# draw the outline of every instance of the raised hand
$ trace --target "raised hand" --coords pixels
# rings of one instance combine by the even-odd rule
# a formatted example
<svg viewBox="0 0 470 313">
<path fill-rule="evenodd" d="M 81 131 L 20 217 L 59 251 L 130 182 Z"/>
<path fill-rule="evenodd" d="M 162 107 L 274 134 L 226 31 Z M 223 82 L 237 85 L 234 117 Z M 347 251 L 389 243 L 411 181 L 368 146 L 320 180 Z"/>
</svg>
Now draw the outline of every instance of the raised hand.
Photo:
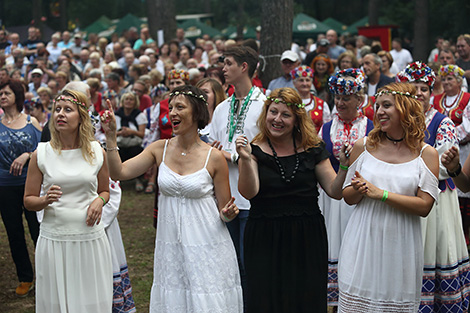
<svg viewBox="0 0 470 313">
<path fill-rule="evenodd" d="M 237 137 L 236 142 L 236 150 L 240 157 L 240 158 L 247 159 L 251 158 L 251 154 L 252 150 L 247 138 L 246 135 L 241 135 Z"/>
<path fill-rule="evenodd" d="M 235 218 L 239 213 L 239 211 L 238 207 L 237 207 L 234 202 L 236 198 L 232 197 L 231 198 L 229 201 L 220 212 L 221 217 L 224 222 L 229 222 Z"/>
</svg>

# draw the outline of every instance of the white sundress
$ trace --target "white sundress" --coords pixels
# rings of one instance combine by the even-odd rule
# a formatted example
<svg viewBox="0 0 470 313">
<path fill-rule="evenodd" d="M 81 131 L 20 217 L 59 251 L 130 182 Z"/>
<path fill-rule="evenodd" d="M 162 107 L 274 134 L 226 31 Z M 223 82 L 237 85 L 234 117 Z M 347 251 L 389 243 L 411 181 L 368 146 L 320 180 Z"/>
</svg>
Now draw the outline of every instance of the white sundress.
<svg viewBox="0 0 470 313">
<path fill-rule="evenodd" d="M 154 279 L 151 294 L 150 313 L 239 313 L 243 312 L 243 299 L 236 253 L 229 233 L 225 224 L 220 218 L 214 194 L 213 179 L 206 168 L 212 149 L 209 151 L 203 168 L 191 174 L 185 175 L 180 175 L 171 170 L 165 163 L 165 157 L 168 141 L 166 140 L 162 162 L 159 167 L 158 180 L 160 194 L 154 265 Z"/>
<path fill-rule="evenodd" d="M 417 312 L 420 302 L 423 267 L 423 247 L 421 233 L 420 217 L 402 212 L 379 200 L 374 200 L 364 197 L 357 205 L 351 216 L 345 232 L 339 258 L 338 275 L 339 293 L 339 312 L 355 313 L 378 312 Z M 422 151 L 429 145 L 425 145 L 418 157 L 408 162 L 396 164 L 389 163 L 379 160 L 369 153 L 366 149 L 350 167 L 343 188 L 351 185 L 351 179 L 357 171 L 368 181 L 379 188 L 394 193 L 411 196 L 415 196 L 419 188 L 436 199 L 438 195 L 438 180 L 427 167 L 421 156 Z"/>
</svg>

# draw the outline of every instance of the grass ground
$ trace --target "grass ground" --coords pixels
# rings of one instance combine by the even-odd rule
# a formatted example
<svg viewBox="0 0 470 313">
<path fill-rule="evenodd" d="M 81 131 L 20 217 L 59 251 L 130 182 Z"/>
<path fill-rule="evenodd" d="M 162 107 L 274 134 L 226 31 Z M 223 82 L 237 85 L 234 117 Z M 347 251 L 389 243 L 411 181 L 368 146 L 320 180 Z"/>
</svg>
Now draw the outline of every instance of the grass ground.
<svg viewBox="0 0 470 313">
<path fill-rule="evenodd" d="M 126 252 L 129 271 L 137 312 L 148 312 L 149 301 L 153 275 L 153 258 L 155 234 L 155 230 L 152 225 L 154 195 L 147 195 L 134 192 L 132 183 L 123 183 L 123 196 L 118 217 L 124 244 Z M 26 298 L 18 298 L 15 294 L 15 289 L 18 283 L 16 275 L 16 270 L 12 261 L 7 238 L 3 222 L 0 225 L 0 312 L 8 313 L 12 312 L 19 313 L 35 313 L 35 305 L 34 290 Z M 34 246 L 26 230 L 26 233 L 31 260 L 34 262 Z"/>
</svg>

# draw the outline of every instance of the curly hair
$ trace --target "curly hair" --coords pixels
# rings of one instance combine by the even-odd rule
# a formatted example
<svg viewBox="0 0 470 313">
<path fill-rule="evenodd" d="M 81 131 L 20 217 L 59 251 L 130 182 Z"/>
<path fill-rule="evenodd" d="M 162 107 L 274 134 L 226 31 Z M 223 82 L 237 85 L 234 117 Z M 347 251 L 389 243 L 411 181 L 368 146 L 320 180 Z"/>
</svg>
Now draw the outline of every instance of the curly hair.
<svg viewBox="0 0 470 313">
<path fill-rule="evenodd" d="M 316 131 L 314 124 L 304 108 L 294 105 L 289 105 L 288 107 L 294 115 L 296 120 L 296 125 L 293 132 L 295 139 L 300 142 L 300 146 L 305 150 L 316 147 L 320 144 L 321 140 Z M 270 138 L 271 140 L 271 134 L 266 124 L 266 120 L 269 108 L 272 102 L 271 100 L 267 99 L 264 104 L 262 112 L 257 121 L 257 125 L 260 131 L 253 140 L 253 142 L 263 142 Z M 281 100 L 285 103 L 296 103 L 301 104 L 302 100 L 297 91 L 292 88 L 286 87 L 274 90 L 270 95 L 270 98 L 276 98 Z"/>
<path fill-rule="evenodd" d="M 77 108 L 80 120 L 78 131 L 79 147 L 85 160 L 91 164 L 92 164 L 95 159 L 95 155 L 91 145 L 91 141 L 95 141 L 94 134 L 94 129 L 87 108 L 89 107 L 90 103 L 86 95 L 78 91 L 65 89 L 58 96 L 67 96 L 75 99 L 84 104 L 85 105 L 80 105 L 74 104 Z M 56 127 L 55 119 L 49 124 L 49 128 L 51 135 L 50 143 L 53 149 L 58 151 L 59 155 L 64 147 L 60 139 L 59 132 Z M 53 101 L 52 111 L 54 117 L 57 101 Z"/>
<path fill-rule="evenodd" d="M 421 144 L 425 137 L 426 125 L 423 107 L 417 99 L 409 96 L 398 94 L 394 94 L 395 105 L 400 117 L 400 121 L 404 134 L 404 138 L 403 142 L 413 151 L 419 152 L 421 148 Z M 386 133 L 382 131 L 380 125 L 377 115 L 376 113 L 374 116 L 374 128 L 368 135 L 369 139 L 367 143 L 373 149 L 375 149 L 381 141 L 386 139 Z M 380 88 L 378 92 L 383 90 L 392 91 L 397 91 L 403 93 L 408 93 L 414 96 L 416 95 L 416 89 L 414 85 L 409 83 L 391 83 L 381 88 Z"/>
</svg>

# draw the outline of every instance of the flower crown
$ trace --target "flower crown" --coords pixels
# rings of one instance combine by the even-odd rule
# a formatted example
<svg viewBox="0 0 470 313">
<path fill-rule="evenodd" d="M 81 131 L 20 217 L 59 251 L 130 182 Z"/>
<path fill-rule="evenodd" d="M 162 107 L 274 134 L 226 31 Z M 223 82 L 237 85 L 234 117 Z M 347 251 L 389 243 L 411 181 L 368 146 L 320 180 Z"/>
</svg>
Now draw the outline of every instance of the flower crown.
<svg viewBox="0 0 470 313">
<path fill-rule="evenodd" d="M 185 70 L 181 70 L 173 69 L 168 74 L 168 78 L 169 80 L 176 79 L 181 79 L 184 81 L 189 81 L 189 73 L 186 71 Z"/>
<path fill-rule="evenodd" d="M 309 77 L 313 79 L 313 69 L 308 66 L 303 65 L 298 67 L 297 67 L 293 70 L 290 73 L 292 79 L 294 79 L 304 77 Z"/>
<path fill-rule="evenodd" d="M 385 94 L 400 95 L 408 97 L 415 99 L 417 99 L 419 98 L 415 95 L 413 95 L 408 92 L 404 92 L 392 90 L 383 90 L 375 94 L 375 97 L 376 99 L 381 96 Z"/>
<path fill-rule="evenodd" d="M 433 88 L 436 78 L 434 71 L 428 66 L 426 64 L 418 61 L 408 64 L 406 68 L 397 74 L 397 82 L 422 82 L 428 85 Z"/>
<path fill-rule="evenodd" d="M 203 101 L 207 106 L 208 104 L 206 99 L 202 94 L 198 95 L 197 95 L 191 91 L 184 92 L 180 91 L 176 91 L 171 93 L 170 94 L 170 98 L 175 96 L 182 95 L 186 96 L 190 96 Z"/>
<path fill-rule="evenodd" d="M 453 75 L 456 77 L 463 77 L 465 73 L 463 69 L 456 65 L 444 65 L 440 67 L 439 72 L 439 76 L 443 77 L 444 76 Z"/>
<path fill-rule="evenodd" d="M 341 95 L 349 95 L 356 94 L 364 88 L 365 84 L 365 77 L 364 73 L 361 69 L 357 68 L 350 68 L 344 70 L 338 71 L 335 75 L 330 77 L 328 82 L 329 86 L 329 90 L 334 94 Z M 352 79 L 346 79 L 348 78 L 354 78 Z"/>
<path fill-rule="evenodd" d="M 267 96 L 267 100 L 274 102 L 278 104 L 279 103 L 284 103 L 288 106 L 292 106 L 290 105 L 297 106 L 299 108 L 304 108 L 305 106 L 305 104 L 303 103 L 288 103 L 283 100 L 278 98 L 268 97 Z"/>
<path fill-rule="evenodd" d="M 69 98 L 65 97 L 67 96 L 61 95 L 54 100 L 54 104 L 55 103 L 59 101 L 68 101 L 72 103 L 78 105 L 76 106 L 81 106 L 86 109 L 88 110 L 88 108 L 86 104 L 81 102 L 78 100 L 74 98 Z"/>
</svg>

